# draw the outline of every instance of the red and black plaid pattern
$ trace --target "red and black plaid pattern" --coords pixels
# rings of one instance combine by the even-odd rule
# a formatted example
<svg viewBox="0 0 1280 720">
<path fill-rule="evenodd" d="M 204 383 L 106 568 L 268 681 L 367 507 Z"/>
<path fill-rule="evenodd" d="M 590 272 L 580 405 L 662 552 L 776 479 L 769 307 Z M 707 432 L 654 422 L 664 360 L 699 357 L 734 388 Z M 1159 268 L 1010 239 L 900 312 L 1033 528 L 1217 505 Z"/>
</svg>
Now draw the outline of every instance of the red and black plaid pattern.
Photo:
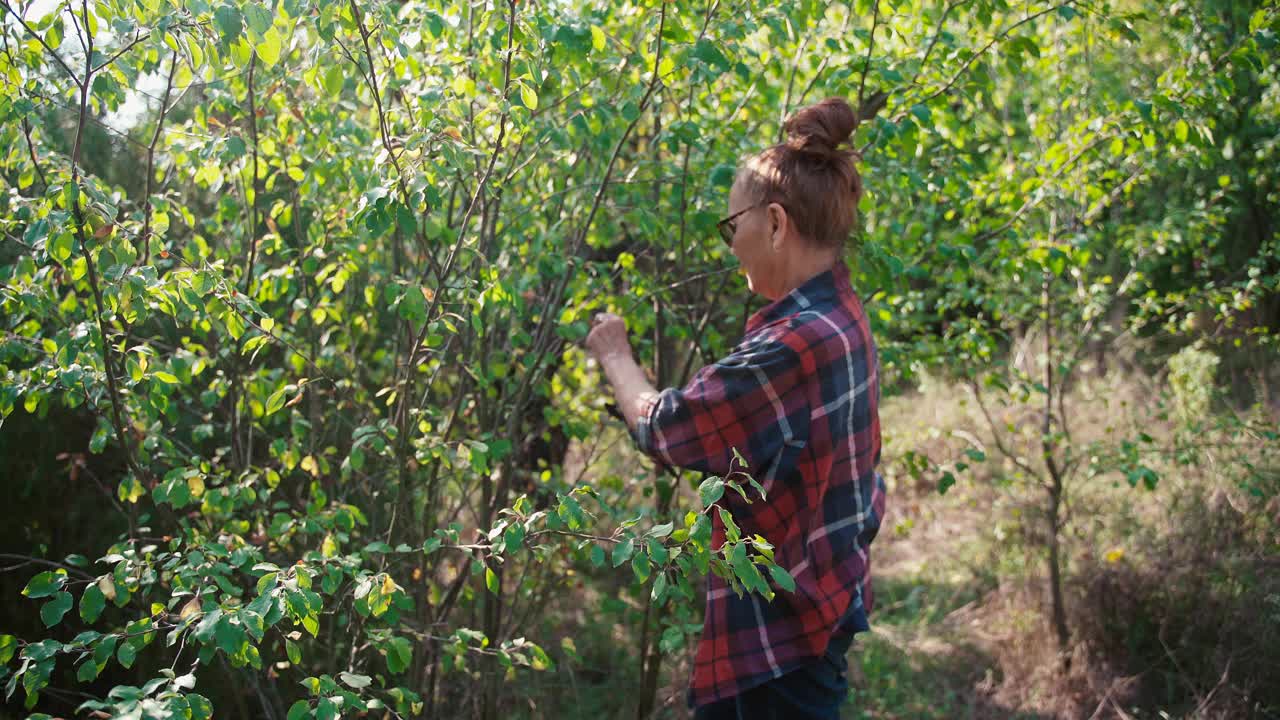
<svg viewBox="0 0 1280 720">
<path fill-rule="evenodd" d="M 723 476 L 743 468 L 733 460 L 735 448 L 748 462 L 747 471 L 765 488 L 767 499 L 748 489 L 751 504 L 730 491 L 718 502 L 730 511 L 746 538 L 759 533 L 775 547 L 775 561 L 797 581 L 794 594 L 776 587 L 772 602 L 750 592 L 739 598 L 718 575 L 709 574 L 703 633 L 696 651 L 688 704 L 698 706 L 741 693 L 822 656 L 833 634 L 866 630 L 870 607 L 869 546 L 878 531 L 885 504 L 884 482 L 875 470 L 880 454 L 878 362 L 865 311 L 850 285 L 847 266 L 841 262 L 751 316 L 743 340 L 728 357 L 701 369 L 683 389 L 665 389 L 650 404 L 632 435 L 641 449 L 668 464 Z M 724 525 L 713 511 L 713 548 L 724 543 Z"/>
</svg>

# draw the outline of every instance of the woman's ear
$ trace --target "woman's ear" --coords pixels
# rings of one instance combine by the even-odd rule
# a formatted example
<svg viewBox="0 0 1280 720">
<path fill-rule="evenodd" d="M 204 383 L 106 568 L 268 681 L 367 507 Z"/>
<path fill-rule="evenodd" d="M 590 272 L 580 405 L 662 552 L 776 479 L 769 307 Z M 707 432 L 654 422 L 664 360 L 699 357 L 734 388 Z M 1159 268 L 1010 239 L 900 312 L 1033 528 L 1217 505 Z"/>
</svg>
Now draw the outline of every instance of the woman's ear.
<svg viewBox="0 0 1280 720">
<path fill-rule="evenodd" d="M 770 203 L 767 207 L 767 212 L 770 225 L 770 245 L 774 251 L 780 250 L 788 232 L 789 218 L 784 207 L 777 203 Z"/>
</svg>

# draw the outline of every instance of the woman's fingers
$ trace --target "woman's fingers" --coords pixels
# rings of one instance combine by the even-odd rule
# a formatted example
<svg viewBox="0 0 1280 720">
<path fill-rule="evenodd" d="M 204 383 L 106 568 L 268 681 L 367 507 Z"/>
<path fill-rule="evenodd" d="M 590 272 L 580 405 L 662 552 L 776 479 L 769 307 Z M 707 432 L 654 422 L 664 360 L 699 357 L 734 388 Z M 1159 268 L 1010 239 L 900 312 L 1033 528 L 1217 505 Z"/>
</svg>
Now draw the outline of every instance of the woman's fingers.
<svg viewBox="0 0 1280 720">
<path fill-rule="evenodd" d="M 585 341 L 586 348 L 598 359 L 617 353 L 630 353 L 630 347 L 625 322 L 622 318 L 612 313 L 602 312 L 595 315 L 592 320 L 592 328 Z"/>
<path fill-rule="evenodd" d="M 607 312 L 599 312 L 594 315 L 592 322 L 592 327 L 594 327 L 608 321 L 615 320 L 620 321 L 623 319 L 615 314 Z"/>
</svg>

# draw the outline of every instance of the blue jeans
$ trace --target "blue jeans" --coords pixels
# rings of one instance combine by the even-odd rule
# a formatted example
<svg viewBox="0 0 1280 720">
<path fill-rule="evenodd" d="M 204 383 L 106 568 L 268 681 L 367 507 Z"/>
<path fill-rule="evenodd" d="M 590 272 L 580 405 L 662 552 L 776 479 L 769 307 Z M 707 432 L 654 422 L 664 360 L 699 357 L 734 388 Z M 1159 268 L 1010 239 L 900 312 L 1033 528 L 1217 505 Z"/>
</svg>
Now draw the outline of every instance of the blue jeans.
<svg viewBox="0 0 1280 720">
<path fill-rule="evenodd" d="M 854 636 L 849 634 L 842 637 L 833 636 L 824 656 L 806 665 L 756 687 L 751 688 L 736 696 L 720 700 L 697 708 L 694 716 L 695 720 L 839 720 L 840 708 L 848 694 L 846 654 Z"/>
</svg>

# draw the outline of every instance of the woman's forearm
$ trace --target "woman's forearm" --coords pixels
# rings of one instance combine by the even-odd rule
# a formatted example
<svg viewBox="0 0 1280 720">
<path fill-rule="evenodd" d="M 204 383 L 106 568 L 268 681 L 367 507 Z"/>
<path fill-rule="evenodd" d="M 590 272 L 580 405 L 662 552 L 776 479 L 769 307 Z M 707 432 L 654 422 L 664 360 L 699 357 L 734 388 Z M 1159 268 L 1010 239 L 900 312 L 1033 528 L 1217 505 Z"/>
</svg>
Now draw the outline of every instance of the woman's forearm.
<svg viewBox="0 0 1280 720">
<path fill-rule="evenodd" d="M 617 406 L 622 413 L 630 429 L 635 429 L 643 411 L 650 399 L 658 394 L 630 353 L 610 353 L 599 360 L 610 383 L 613 387 Z"/>
</svg>

